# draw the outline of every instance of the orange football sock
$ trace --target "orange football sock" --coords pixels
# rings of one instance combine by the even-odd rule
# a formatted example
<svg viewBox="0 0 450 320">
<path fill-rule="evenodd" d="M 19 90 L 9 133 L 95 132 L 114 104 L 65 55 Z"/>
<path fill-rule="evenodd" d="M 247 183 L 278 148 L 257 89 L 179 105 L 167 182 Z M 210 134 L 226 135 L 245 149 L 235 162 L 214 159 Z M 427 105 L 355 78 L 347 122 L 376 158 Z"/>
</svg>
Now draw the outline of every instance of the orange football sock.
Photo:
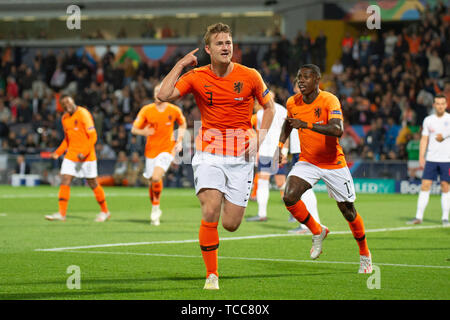
<svg viewBox="0 0 450 320">
<path fill-rule="evenodd" d="M 218 257 L 219 237 L 217 227 L 219 222 L 206 222 L 203 220 L 201 220 L 201 224 L 199 232 L 199 242 L 202 253 L 203 258 L 207 273 L 206 274 L 206 278 L 213 272 L 218 277 Z"/>
<path fill-rule="evenodd" d="M 369 250 L 367 245 L 367 241 L 365 235 L 365 231 L 363 221 L 359 214 L 357 213 L 355 218 L 352 222 L 348 222 L 353 235 L 359 247 L 360 255 L 363 255 L 368 256 L 369 254 Z"/>
<path fill-rule="evenodd" d="M 149 188 L 149 198 L 151 203 L 153 203 L 154 196 L 153 193 L 152 188 L 152 184 L 150 181 Z"/>
<path fill-rule="evenodd" d="M 252 192 L 250 197 L 252 198 L 256 198 L 257 194 L 258 181 L 259 175 L 260 174 L 256 173 L 255 174 L 253 182 L 253 187 Z"/>
<path fill-rule="evenodd" d="M 163 184 L 162 179 L 154 183 L 153 181 L 151 184 L 151 191 L 153 195 L 152 202 L 153 205 L 159 205 L 160 203 L 160 196 L 163 189 Z"/>
<path fill-rule="evenodd" d="M 66 216 L 67 209 L 70 196 L 70 186 L 68 185 L 60 185 L 58 197 L 59 211 L 62 216 Z"/>
<path fill-rule="evenodd" d="M 318 235 L 322 232 L 322 228 L 320 224 L 311 216 L 302 200 L 299 200 L 295 205 L 289 206 L 286 207 L 291 214 L 301 223 L 306 225 L 314 235 Z"/>
<path fill-rule="evenodd" d="M 105 194 L 103 189 L 100 184 L 97 187 L 93 189 L 93 190 L 95 197 L 101 208 L 101 211 L 106 213 L 108 210 L 105 198 Z"/>
</svg>

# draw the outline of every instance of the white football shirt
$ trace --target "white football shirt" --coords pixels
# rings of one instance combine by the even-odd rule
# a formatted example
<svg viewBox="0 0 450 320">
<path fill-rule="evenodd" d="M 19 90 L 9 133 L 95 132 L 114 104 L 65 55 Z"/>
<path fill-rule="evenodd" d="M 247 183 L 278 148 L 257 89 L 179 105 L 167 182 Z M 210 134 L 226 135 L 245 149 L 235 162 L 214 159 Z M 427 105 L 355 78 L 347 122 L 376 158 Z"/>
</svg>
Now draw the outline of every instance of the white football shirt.
<svg viewBox="0 0 450 320">
<path fill-rule="evenodd" d="M 286 108 L 279 104 L 275 102 L 275 112 L 274 117 L 272 123 L 264 140 L 259 149 L 259 156 L 273 157 L 278 146 L 279 139 L 282 127 L 283 124 L 287 116 L 287 112 Z M 263 116 L 263 108 L 257 112 L 257 129 L 260 130 Z"/>
<path fill-rule="evenodd" d="M 425 157 L 425 161 L 438 162 L 450 162 L 450 113 L 445 112 L 443 116 L 439 117 L 435 114 L 428 116 L 424 119 L 422 133 L 423 136 L 429 136 L 428 145 Z M 442 142 L 438 142 L 435 138 L 437 134 L 441 134 L 445 138 Z"/>
<path fill-rule="evenodd" d="M 301 151 L 300 142 L 298 133 L 298 129 L 293 128 L 290 135 L 289 139 L 290 149 L 290 153 L 293 154 L 300 153 Z"/>
</svg>

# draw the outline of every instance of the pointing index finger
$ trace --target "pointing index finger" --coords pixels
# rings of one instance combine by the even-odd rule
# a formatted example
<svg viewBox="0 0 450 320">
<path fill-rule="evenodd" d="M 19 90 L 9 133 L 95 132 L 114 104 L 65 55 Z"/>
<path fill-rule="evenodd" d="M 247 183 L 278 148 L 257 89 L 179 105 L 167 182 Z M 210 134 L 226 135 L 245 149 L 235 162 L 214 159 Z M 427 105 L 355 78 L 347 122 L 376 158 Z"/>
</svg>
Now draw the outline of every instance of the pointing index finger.
<svg viewBox="0 0 450 320">
<path fill-rule="evenodd" d="M 199 49 L 200 48 L 197 48 L 193 50 L 188 54 L 195 54 Z"/>
</svg>

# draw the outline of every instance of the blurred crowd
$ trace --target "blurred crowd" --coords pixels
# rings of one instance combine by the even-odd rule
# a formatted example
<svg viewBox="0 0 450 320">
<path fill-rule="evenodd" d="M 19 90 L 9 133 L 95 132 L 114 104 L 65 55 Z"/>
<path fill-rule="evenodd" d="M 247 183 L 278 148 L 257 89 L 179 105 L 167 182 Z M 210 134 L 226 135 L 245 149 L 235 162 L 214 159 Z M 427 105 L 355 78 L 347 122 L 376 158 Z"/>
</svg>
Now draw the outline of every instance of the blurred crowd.
<svg viewBox="0 0 450 320">
<path fill-rule="evenodd" d="M 418 22 L 409 23 L 403 29 L 383 28 L 373 33 L 364 32 L 357 36 L 347 33 L 342 40 L 342 58 L 332 64 L 331 72 L 323 75 L 321 88 L 337 95 L 342 103 L 346 129 L 341 142 L 349 157 L 375 160 L 392 159 L 408 160 L 410 141 L 418 141 L 417 133 L 424 118 L 432 112 L 433 95 L 443 92 L 450 99 L 450 10 L 440 3 L 432 10 L 427 8 Z M 57 99 L 62 91 L 75 95 L 76 104 L 86 106 L 92 113 L 98 134 L 97 155 L 99 159 L 117 159 L 119 155 L 128 161 L 139 158 L 142 162 L 145 142 L 143 138 L 131 134 L 132 123 L 141 107 L 153 101 L 153 88 L 181 56 L 177 55 L 165 62 L 135 64 L 129 57 L 118 65 L 115 55 L 110 49 L 95 64 L 85 55 L 79 56 L 73 47 L 56 52 L 49 50 L 45 54 L 37 51 L 30 66 L 22 62 L 21 50 L 15 50 L 8 56 L 2 47 L 0 69 L 0 152 L 16 154 L 37 154 L 55 149 L 62 141 L 61 110 Z M 276 95 L 277 102 L 284 104 L 293 93 L 293 84 L 298 67 L 306 63 L 314 63 L 325 71 L 327 54 L 327 39 L 323 30 L 313 39 L 307 32 L 299 31 L 297 36 L 291 41 L 279 33 L 278 41 L 268 46 L 235 45 L 233 60 L 257 69 Z M 188 95 L 177 102 L 185 114 L 192 139 L 194 122 L 201 119 L 192 96 Z M 208 55 L 199 51 L 199 65 L 208 64 Z M 181 167 L 175 164 L 168 175 L 173 174 L 175 181 L 180 173 Z M 364 126 L 364 137 L 355 133 L 354 126 Z M 188 149 L 191 141 L 186 141 Z"/>
</svg>

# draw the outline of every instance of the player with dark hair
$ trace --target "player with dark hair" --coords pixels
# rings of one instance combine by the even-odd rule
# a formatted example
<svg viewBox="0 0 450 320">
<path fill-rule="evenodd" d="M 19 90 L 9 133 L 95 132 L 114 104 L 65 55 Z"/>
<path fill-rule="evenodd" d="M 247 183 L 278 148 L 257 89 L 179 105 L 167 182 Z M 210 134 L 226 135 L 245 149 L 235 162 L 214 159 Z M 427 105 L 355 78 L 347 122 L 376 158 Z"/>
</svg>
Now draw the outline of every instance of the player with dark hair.
<svg viewBox="0 0 450 320">
<path fill-rule="evenodd" d="M 441 189 L 442 225 L 447 227 L 450 226 L 449 222 L 450 198 L 449 186 L 450 178 L 450 114 L 446 112 L 447 102 L 445 95 L 439 94 L 434 97 L 433 104 L 435 114 L 426 117 L 423 122 L 422 131 L 422 135 L 419 147 L 419 163 L 421 168 L 424 168 L 421 184 L 421 189 L 419 193 L 417 204 L 416 217 L 412 220 L 408 221 L 407 224 L 418 224 L 422 223 L 425 210 L 428 204 L 430 192 L 433 180 L 437 180 L 438 175 L 440 179 Z"/>
<path fill-rule="evenodd" d="M 339 138 L 343 133 L 343 117 L 340 103 L 337 97 L 330 93 L 319 89 L 319 84 L 321 77 L 320 69 L 316 65 L 308 64 L 303 66 L 298 70 L 297 78 L 300 92 L 289 98 L 287 102 L 288 117 L 283 126 L 279 141 L 279 147 L 282 148 L 293 128 L 298 129 L 301 148 L 299 160 L 289 173 L 286 185 L 285 194 L 283 199 L 288 210 L 299 222 L 306 225 L 313 234 L 313 243 L 310 254 L 312 259 L 317 259 L 321 254 L 323 241 L 329 232 L 328 228 L 319 224 L 312 216 L 301 199 L 302 195 L 321 179 L 326 183 L 330 197 L 336 200 L 339 209 L 347 221 L 359 247 L 360 259 L 359 273 L 372 273 L 371 255 L 367 243 L 363 221 L 354 206 L 356 196 L 352 177 L 348 168 L 342 148 L 339 143 Z"/>
<path fill-rule="evenodd" d="M 76 105 L 72 97 L 64 93 L 60 98 L 60 102 L 65 112 L 61 119 L 63 126 L 65 137 L 61 144 L 52 154 L 52 159 L 57 159 L 66 151 L 61 167 L 61 183 L 58 197 L 59 207 L 59 212 L 44 217 L 51 221 L 57 220 L 66 221 L 66 213 L 70 196 L 70 185 L 74 177 L 81 178 L 86 178 L 87 183 L 93 191 L 96 199 L 101 209 L 95 221 L 102 222 L 110 218 L 110 213 L 108 210 L 104 190 L 97 180 L 97 160 L 95 150 L 95 144 L 97 140 L 97 136 L 92 115 L 86 108 Z"/>
</svg>

